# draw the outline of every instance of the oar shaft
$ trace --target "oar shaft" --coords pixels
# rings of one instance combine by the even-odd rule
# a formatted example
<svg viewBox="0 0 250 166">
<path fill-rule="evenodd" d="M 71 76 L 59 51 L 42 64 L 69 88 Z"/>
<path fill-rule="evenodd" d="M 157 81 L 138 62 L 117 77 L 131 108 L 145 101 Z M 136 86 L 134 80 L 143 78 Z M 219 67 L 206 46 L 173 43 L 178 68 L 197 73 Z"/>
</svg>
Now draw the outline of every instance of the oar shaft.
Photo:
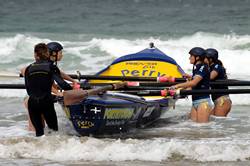
<svg viewBox="0 0 250 166">
<path fill-rule="evenodd" d="M 233 80 L 235 81 L 225 80 L 222 80 L 218 81 L 211 81 L 210 84 L 212 86 L 224 85 L 227 86 L 250 86 L 250 81 L 237 81 Z M 138 86 L 142 86 L 142 87 L 146 86 L 153 87 L 166 87 L 178 84 L 178 82 L 139 82 Z"/>
<path fill-rule="evenodd" d="M 107 76 L 89 75 L 84 75 L 70 74 L 68 75 L 74 79 L 78 79 L 97 80 L 108 80 L 127 81 L 154 81 L 152 82 L 142 83 L 139 85 L 144 86 L 170 86 L 174 85 L 178 83 L 184 82 L 187 80 L 184 78 L 175 78 L 172 80 L 171 78 L 163 77 L 146 77 L 128 76 Z M 226 79 L 228 80 L 224 80 L 212 81 L 211 80 L 210 85 L 217 85 L 236 86 L 250 86 L 250 81 L 245 81 L 233 79 Z M 9 75 L 3 74 L 5 75 L 0 75 L 2 77 L 14 77 L 18 78 L 19 77 L 24 77 L 20 74 L 19 76 L 17 75 Z M 159 79 L 162 79 L 166 81 L 159 81 Z M 158 81 L 160 82 L 155 82 Z"/>
<path fill-rule="evenodd" d="M 119 93 L 132 94 L 132 95 L 145 96 L 161 96 L 161 91 L 159 90 L 138 90 L 140 91 L 136 90 L 128 90 L 124 91 L 119 91 Z"/>
<path fill-rule="evenodd" d="M 182 95 L 191 95 L 206 94 L 246 94 L 250 93 L 250 89 L 211 89 L 209 90 L 180 90 L 179 94 Z"/>
<path fill-rule="evenodd" d="M 210 82 L 210 85 L 217 86 L 215 85 L 219 85 L 234 86 L 250 86 L 250 81 L 238 81 L 232 80 L 234 81 L 227 80 L 223 80 L 225 81 L 218 81 Z"/>
<path fill-rule="evenodd" d="M 0 84 L 0 89 L 25 89 L 25 85 L 23 84 Z"/>
<path fill-rule="evenodd" d="M 71 75 L 68 75 L 74 79 L 79 79 L 96 80 L 113 80 L 130 81 L 157 81 L 157 78 L 155 77 L 141 77 L 125 76 L 106 76 L 90 75 L 79 75 L 69 74 Z"/>
<path fill-rule="evenodd" d="M 176 95 L 184 96 L 189 95 L 206 94 L 248 94 L 250 93 L 250 89 L 212 89 L 210 90 L 180 90 L 179 92 L 177 91 Z M 162 91 L 163 90 L 139 90 L 141 91 L 135 90 L 127 90 L 125 91 L 121 91 L 119 92 L 124 93 L 131 94 L 141 96 L 161 96 L 163 94 Z M 169 92 L 166 92 L 166 94 L 170 95 Z"/>
</svg>

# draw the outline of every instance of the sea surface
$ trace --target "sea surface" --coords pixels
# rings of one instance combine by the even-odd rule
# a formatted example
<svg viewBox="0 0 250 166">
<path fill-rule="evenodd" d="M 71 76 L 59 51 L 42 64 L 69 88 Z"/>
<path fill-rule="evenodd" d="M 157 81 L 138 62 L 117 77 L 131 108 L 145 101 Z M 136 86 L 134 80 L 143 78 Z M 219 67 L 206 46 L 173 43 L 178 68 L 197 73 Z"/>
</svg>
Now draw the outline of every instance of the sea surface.
<svg viewBox="0 0 250 166">
<path fill-rule="evenodd" d="M 94 74 L 108 65 L 115 59 L 123 55 L 138 52 L 148 47 L 149 42 L 154 42 L 155 46 L 168 55 L 175 59 L 180 66 L 189 74 L 192 70 L 192 65 L 189 64 L 188 53 L 192 47 L 216 48 L 219 52 L 219 56 L 227 70 L 228 77 L 232 79 L 250 80 L 250 0 L 158 0 L 45 0 L 41 1 L 35 0 L 0 0 L 0 84 L 11 83 L 23 83 L 23 78 L 4 77 L 4 75 L 18 75 L 20 69 L 33 62 L 33 46 L 40 42 L 60 41 L 64 47 L 64 59 L 59 63 L 59 67 L 67 73 L 75 73 L 79 70 L 83 74 Z M 34 133 L 27 131 L 27 112 L 23 105 L 23 99 L 27 93 L 23 90 L 16 90 L 0 89 L 0 165 L 45 165 L 49 166 L 74 165 L 122 165 L 126 166 L 139 165 L 157 166 L 166 165 L 177 166 L 202 165 L 211 166 L 216 165 L 221 166 L 250 165 L 250 95 L 246 94 L 231 95 L 233 106 L 232 110 L 227 118 L 211 117 L 211 121 L 207 124 L 196 124 L 188 119 L 192 99 L 180 99 L 176 104 L 176 108 L 166 113 L 159 121 L 148 128 L 113 136 L 105 136 L 100 138 L 88 137 L 78 137 L 70 125 L 59 105 L 56 104 L 60 132 L 49 134 L 41 138 L 34 137 Z M 236 88 L 250 88 L 248 87 L 232 87 Z"/>
</svg>

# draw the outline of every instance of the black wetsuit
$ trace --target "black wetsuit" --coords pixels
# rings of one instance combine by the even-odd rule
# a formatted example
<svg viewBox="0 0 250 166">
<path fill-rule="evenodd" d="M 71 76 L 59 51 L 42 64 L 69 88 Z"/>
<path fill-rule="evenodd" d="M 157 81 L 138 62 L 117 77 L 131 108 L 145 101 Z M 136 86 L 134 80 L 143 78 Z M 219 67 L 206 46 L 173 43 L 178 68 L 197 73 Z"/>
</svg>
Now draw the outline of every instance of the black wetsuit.
<svg viewBox="0 0 250 166">
<path fill-rule="evenodd" d="M 28 105 L 28 109 L 31 121 L 35 128 L 36 132 L 36 136 L 43 136 L 44 132 L 42 121 L 42 114 L 49 128 L 58 131 L 58 125 L 57 118 L 54 106 L 53 97 L 51 93 L 51 90 L 53 82 L 56 81 L 59 86 L 64 90 L 68 90 L 72 89 L 70 85 L 62 79 L 60 75 L 60 71 L 56 65 L 49 61 L 37 61 L 28 66 L 25 71 L 25 84 L 26 90 L 29 96 Z"/>
</svg>

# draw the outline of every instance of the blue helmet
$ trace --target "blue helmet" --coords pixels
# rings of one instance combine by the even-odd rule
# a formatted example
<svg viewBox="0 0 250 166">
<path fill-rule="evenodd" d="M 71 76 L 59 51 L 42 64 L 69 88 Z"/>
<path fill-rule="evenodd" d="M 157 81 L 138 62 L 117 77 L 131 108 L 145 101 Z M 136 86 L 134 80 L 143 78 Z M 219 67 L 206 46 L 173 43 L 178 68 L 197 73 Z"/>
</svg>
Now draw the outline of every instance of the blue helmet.
<svg viewBox="0 0 250 166">
<path fill-rule="evenodd" d="M 218 51 L 217 50 L 212 48 L 208 48 L 207 50 L 206 48 L 206 57 L 211 58 L 214 60 L 217 60 L 218 58 Z"/>
<path fill-rule="evenodd" d="M 193 48 L 189 51 L 190 56 L 191 55 L 202 57 L 205 57 L 206 53 L 206 52 L 203 48 L 199 47 L 195 47 Z"/>
<path fill-rule="evenodd" d="M 51 42 L 47 44 L 49 51 L 50 52 L 54 52 L 52 51 L 57 52 L 58 52 L 62 50 L 63 48 L 63 47 L 60 43 L 56 42 Z"/>
</svg>

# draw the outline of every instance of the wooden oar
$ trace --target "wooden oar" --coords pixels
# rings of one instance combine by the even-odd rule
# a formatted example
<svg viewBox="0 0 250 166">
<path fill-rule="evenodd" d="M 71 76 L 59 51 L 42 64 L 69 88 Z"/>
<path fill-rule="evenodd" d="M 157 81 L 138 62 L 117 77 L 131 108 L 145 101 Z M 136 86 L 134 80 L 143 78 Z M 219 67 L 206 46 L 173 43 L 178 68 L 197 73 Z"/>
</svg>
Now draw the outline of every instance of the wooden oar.
<svg viewBox="0 0 250 166">
<path fill-rule="evenodd" d="M 87 97 L 91 95 L 97 95 L 97 94 L 105 92 L 105 91 L 117 89 L 124 87 L 127 83 L 128 82 L 121 82 L 123 83 L 118 83 L 97 88 L 88 90 L 84 90 L 80 89 L 64 91 L 63 94 L 64 99 L 64 103 L 66 106 L 69 105 L 75 104 L 80 102 Z"/>
</svg>

